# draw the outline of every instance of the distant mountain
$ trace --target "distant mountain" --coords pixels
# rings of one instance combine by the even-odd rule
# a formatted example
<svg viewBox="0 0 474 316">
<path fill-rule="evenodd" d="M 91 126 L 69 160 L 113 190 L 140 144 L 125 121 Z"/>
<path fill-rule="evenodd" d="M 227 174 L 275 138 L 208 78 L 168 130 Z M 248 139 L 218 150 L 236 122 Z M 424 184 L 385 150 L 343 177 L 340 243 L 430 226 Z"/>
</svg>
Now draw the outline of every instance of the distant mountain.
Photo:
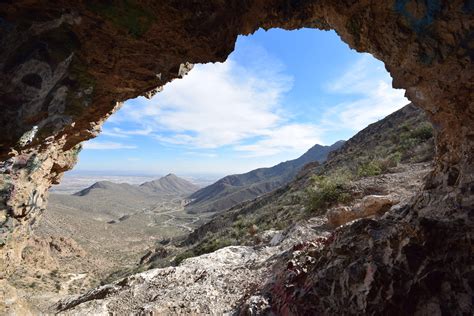
<svg viewBox="0 0 474 316">
<path fill-rule="evenodd" d="M 284 187 L 250 201 L 244 202 L 220 213 L 211 220 L 191 233 L 183 244 L 187 245 L 196 244 L 193 249 L 187 248 L 186 256 L 195 256 L 229 245 L 250 245 L 252 236 L 243 229 L 244 233 L 236 234 L 236 229 L 241 225 L 262 227 L 266 230 L 287 227 L 301 219 L 302 214 L 301 210 L 307 208 L 308 197 L 307 188 L 313 185 L 312 176 L 317 175 L 329 176 L 332 172 L 342 171 L 355 175 L 354 186 L 351 192 L 355 197 L 362 195 L 379 194 L 389 194 L 386 192 L 395 192 L 406 199 L 420 188 L 424 174 L 423 168 L 427 174 L 431 169 L 429 161 L 433 161 L 435 150 L 433 130 L 424 111 L 410 103 L 406 106 L 378 121 L 366 127 L 344 143 L 340 148 L 330 153 L 322 165 L 307 164 L 298 175 Z M 371 161 L 382 161 L 391 157 L 397 157 L 401 161 L 379 176 L 359 175 L 364 179 L 359 179 L 357 174 L 360 167 Z M 321 215 L 317 212 L 304 215 L 309 217 Z M 235 225 L 239 221 L 239 226 Z"/>
<path fill-rule="evenodd" d="M 226 209 L 244 201 L 252 199 L 260 195 L 270 192 L 292 180 L 302 167 L 308 163 L 316 161 L 320 163 L 325 161 L 329 153 L 341 147 L 345 141 L 339 141 L 330 146 L 315 145 L 304 154 L 296 159 L 284 162 L 269 168 L 262 168 L 256 169 L 247 173 L 227 176 L 219 180 L 213 184 L 197 191 L 189 197 L 192 201 L 186 208 L 188 212 L 194 213 L 207 212 L 217 212 Z"/>
<path fill-rule="evenodd" d="M 146 182 L 140 185 L 139 189 L 149 192 L 165 194 L 190 194 L 198 190 L 199 188 L 198 186 L 173 174 L 168 174 L 168 175 L 157 180 Z"/>
<path fill-rule="evenodd" d="M 73 194 L 73 195 L 78 196 L 86 196 L 90 194 L 93 194 L 97 192 L 113 192 L 117 194 L 139 194 L 139 195 L 143 194 L 138 187 L 127 183 L 117 183 L 109 181 L 99 181 L 88 187 L 80 191 Z"/>
<path fill-rule="evenodd" d="M 173 174 L 168 174 L 168 175 L 159 179 L 147 182 L 145 182 L 138 186 L 125 183 L 116 183 L 109 181 L 101 181 L 97 182 L 85 189 L 73 194 L 76 196 L 86 196 L 90 194 L 102 194 L 106 192 L 109 194 L 121 194 L 138 196 L 145 195 L 160 195 L 164 194 L 169 195 L 169 194 L 178 195 L 188 195 L 198 190 L 200 187 L 184 179 L 180 178 Z"/>
<path fill-rule="evenodd" d="M 173 174 L 168 175 L 153 181 L 146 182 L 138 186 L 125 183 L 116 183 L 109 181 L 100 181 L 72 195 L 65 195 L 51 194 L 51 200 L 54 204 L 82 210 L 80 212 L 85 212 L 94 218 L 116 219 L 121 216 L 134 213 L 137 209 L 150 207 L 165 199 L 169 199 L 169 196 L 178 196 L 185 197 L 199 189 L 199 187 Z"/>
</svg>

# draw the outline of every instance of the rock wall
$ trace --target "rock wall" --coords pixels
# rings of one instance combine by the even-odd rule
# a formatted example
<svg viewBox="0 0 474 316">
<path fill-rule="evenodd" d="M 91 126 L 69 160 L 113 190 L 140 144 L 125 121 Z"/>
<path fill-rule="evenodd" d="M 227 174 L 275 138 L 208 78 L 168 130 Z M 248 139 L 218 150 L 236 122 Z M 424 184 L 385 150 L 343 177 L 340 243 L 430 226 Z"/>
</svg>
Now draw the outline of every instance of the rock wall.
<svg viewBox="0 0 474 316">
<path fill-rule="evenodd" d="M 462 229 L 468 234 L 472 232 L 472 211 L 474 204 L 474 139 L 473 64 L 474 52 L 473 19 L 474 5 L 471 0 L 438 1 L 397 0 L 391 1 L 347 0 L 341 1 L 279 0 L 185 1 L 117 0 L 108 2 L 59 0 L 54 2 L 18 0 L 1 2 L 0 9 L 0 179 L 0 261 L 2 273 L 8 275 L 8 266 L 21 260 L 16 254 L 35 219 L 46 207 L 48 186 L 60 179 L 62 173 L 73 167 L 80 142 L 96 136 L 103 121 L 118 108 L 121 102 L 140 95 L 151 96 L 169 81 L 184 76 L 195 63 L 223 61 L 233 49 L 237 34 L 250 34 L 260 27 L 267 28 L 279 27 L 290 30 L 305 27 L 336 30 L 343 40 L 358 51 L 370 53 L 384 62 L 393 79 L 393 87 L 406 89 L 407 98 L 426 111 L 437 131 L 437 149 L 436 168 L 427 182 L 425 191 L 408 213 L 442 222 L 458 221 L 456 225 L 446 224 L 443 229 Z M 423 234 L 421 238 L 430 238 L 430 234 Z"/>
</svg>

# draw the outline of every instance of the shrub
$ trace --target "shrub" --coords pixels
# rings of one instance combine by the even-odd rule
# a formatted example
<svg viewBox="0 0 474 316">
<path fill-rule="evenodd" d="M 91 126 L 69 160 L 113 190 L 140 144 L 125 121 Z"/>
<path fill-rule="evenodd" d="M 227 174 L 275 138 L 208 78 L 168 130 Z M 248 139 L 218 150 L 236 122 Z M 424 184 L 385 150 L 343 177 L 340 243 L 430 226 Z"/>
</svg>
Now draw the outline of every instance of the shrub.
<svg viewBox="0 0 474 316">
<path fill-rule="evenodd" d="M 178 265 L 183 261 L 188 258 L 193 257 L 195 256 L 193 252 L 189 251 L 186 251 L 182 253 L 178 255 L 177 255 L 173 261 L 174 266 L 175 265 Z"/>
<path fill-rule="evenodd" d="M 397 151 L 386 158 L 382 159 L 378 159 L 375 163 L 379 168 L 382 174 L 383 173 L 387 173 L 389 169 L 397 166 L 400 162 L 403 154 Z"/>
<path fill-rule="evenodd" d="M 382 171 L 379 165 L 374 161 L 369 161 L 371 162 L 364 163 L 359 166 L 357 170 L 357 174 L 358 178 L 373 176 L 379 175 L 383 172 Z"/>
<path fill-rule="evenodd" d="M 405 130 L 400 134 L 399 141 L 399 148 L 403 153 L 413 148 L 417 145 L 424 141 L 428 140 L 433 137 L 433 126 L 429 123 L 426 122 L 421 124 L 413 130 L 409 131 L 410 130 Z"/>
<path fill-rule="evenodd" d="M 422 140 L 427 140 L 433 137 L 433 128 L 431 124 L 426 122 L 419 125 L 411 134 L 412 137 L 415 138 Z"/>
<path fill-rule="evenodd" d="M 337 203 L 346 203 L 350 201 L 351 197 L 348 184 L 350 183 L 351 176 L 347 173 L 338 172 L 328 176 L 312 176 L 313 186 L 307 191 L 309 196 L 308 203 L 308 211 L 321 211 Z"/>
<path fill-rule="evenodd" d="M 401 162 L 402 154 L 401 152 L 397 151 L 393 153 L 389 156 L 389 158 L 395 165 L 396 166 Z"/>
</svg>

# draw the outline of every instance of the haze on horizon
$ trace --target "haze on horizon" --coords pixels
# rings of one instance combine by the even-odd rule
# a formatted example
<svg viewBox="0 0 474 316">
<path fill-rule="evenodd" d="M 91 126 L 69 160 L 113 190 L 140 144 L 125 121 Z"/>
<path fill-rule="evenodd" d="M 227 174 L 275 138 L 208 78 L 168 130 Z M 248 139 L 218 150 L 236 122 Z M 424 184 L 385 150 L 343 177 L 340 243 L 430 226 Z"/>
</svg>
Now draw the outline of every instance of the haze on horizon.
<svg viewBox="0 0 474 316">
<path fill-rule="evenodd" d="M 73 173 L 164 175 L 170 173 L 181 175 L 207 175 L 216 177 L 229 174 L 246 172 L 261 167 L 269 167 L 283 161 L 297 158 L 315 144 L 329 145 L 341 139 L 348 139 L 358 131 L 409 103 L 404 96 L 404 91 L 391 88 L 392 80 L 382 63 L 370 55 L 357 53 L 342 42 L 336 33 L 309 29 L 290 31 L 273 29 L 268 31 L 260 30 L 253 35 L 239 37 L 234 51 L 224 63 L 199 64 L 185 77 L 167 84 L 162 91 L 149 100 L 142 97 L 125 102 L 124 106 L 104 124 L 103 131 L 97 138 L 85 143 Z"/>
</svg>

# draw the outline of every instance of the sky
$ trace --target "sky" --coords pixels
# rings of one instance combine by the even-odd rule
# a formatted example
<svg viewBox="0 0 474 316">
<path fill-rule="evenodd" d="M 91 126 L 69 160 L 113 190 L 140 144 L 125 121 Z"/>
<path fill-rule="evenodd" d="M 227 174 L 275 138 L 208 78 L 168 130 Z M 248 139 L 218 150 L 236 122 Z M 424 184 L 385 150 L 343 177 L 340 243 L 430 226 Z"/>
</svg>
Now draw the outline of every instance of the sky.
<svg viewBox="0 0 474 316">
<path fill-rule="evenodd" d="M 251 36 L 239 36 L 234 51 L 224 63 L 197 64 L 184 78 L 167 83 L 162 91 L 149 100 L 143 97 L 126 101 L 122 108 L 108 119 L 98 137 L 83 144 L 76 171 L 122 172 L 129 174 L 166 174 L 171 172 L 180 175 L 222 175 L 246 172 L 259 167 L 269 167 L 283 161 L 296 158 L 315 144 L 328 145 L 342 139 L 346 140 L 365 127 L 409 103 L 404 96 L 404 90 L 392 89 L 392 80 L 381 62 L 368 54 L 357 53 L 342 42 L 335 32 L 306 29 L 291 31 L 273 29 L 268 31 L 260 30 Z"/>
</svg>

